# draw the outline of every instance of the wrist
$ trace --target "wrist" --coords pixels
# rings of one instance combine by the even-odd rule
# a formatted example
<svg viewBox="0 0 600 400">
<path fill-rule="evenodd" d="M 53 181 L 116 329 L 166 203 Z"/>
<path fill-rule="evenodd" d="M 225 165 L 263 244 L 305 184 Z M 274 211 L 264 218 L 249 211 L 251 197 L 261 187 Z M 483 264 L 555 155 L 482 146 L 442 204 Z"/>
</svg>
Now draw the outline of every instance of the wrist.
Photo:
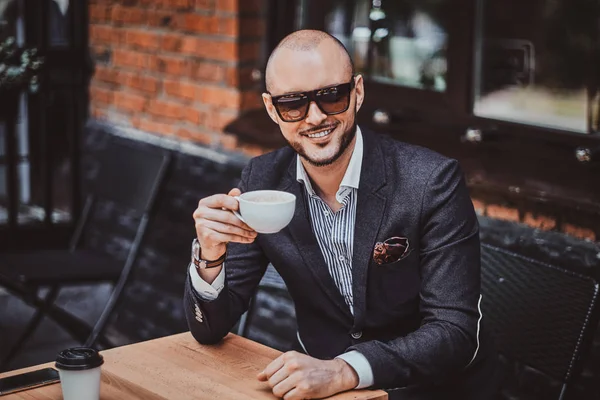
<svg viewBox="0 0 600 400">
<path fill-rule="evenodd" d="M 218 245 L 211 247 L 207 247 L 201 246 L 201 254 L 203 259 L 210 260 L 216 260 L 220 258 L 226 251 L 226 245 L 224 244 L 220 244 L 222 245 Z"/>
<path fill-rule="evenodd" d="M 343 390 L 349 390 L 354 389 L 358 386 L 359 382 L 359 378 L 357 372 L 344 360 L 340 358 L 336 358 L 332 360 L 336 365 L 337 370 L 338 368 L 338 376 L 340 377 L 340 381 Z"/>
</svg>

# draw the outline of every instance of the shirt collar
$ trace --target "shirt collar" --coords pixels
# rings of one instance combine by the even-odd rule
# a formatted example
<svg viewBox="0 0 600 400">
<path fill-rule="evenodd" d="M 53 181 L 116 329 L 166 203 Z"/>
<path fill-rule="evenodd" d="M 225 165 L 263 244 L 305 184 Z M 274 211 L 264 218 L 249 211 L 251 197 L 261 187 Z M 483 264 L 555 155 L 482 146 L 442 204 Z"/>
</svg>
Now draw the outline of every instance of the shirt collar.
<svg viewBox="0 0 600 400">
<path fill-rule="evenodd" d="M 363 154 L 363 140 L 360 128 L 357 125 L 356 132 L 356 140 L 352 155 L 346 171 L 336 195 L 336 199 L 341 203 L 346 196 L 350 189 L 359 189 L 360 175 L 362 166 Z M 312 196 L 316 194 L 312 186 L 305 169 L 303 166 L 299 154 L 297 157 L 297 181 L 303 183 L 308 193 Z"/>
</svg>

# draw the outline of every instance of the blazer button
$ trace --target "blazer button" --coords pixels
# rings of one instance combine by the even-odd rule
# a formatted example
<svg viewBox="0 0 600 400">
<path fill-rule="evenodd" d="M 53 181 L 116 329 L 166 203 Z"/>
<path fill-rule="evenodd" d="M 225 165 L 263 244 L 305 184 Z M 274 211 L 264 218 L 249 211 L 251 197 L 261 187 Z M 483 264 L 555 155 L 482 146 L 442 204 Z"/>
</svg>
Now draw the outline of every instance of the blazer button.
<svg viewBox="0 0 600 400">
<path fill-rule="evenodd" d="M 351 335 L 352 338 L 356 339 L 360 339 L 362 336 L 362 331 L 357 331 L 359 332 L 353 332 Z"/>
</svg>

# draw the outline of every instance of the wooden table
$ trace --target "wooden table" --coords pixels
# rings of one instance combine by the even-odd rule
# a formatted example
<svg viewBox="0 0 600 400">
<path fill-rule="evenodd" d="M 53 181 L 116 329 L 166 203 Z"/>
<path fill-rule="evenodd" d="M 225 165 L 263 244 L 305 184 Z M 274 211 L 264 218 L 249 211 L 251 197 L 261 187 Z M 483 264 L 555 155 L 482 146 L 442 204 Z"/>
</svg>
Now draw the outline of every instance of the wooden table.
<svg viewBox="0 0 600 400">
<path fill-rule="evenodd" d="M 218 345 L 199 345 L 189 332 L 103 351 L 105 363 L 102 368 L 101 400 L 159 400 L 167 399 L 172 400 L 203 399 L 212 400 L 275 399 L 266 383 L 260 382 L 255 378 L 257 374 L 281 353 L 276 350 L 236 335 L 230 334 Z M 2 397 L 1 400 L 25 399 L 30 400 L 46 400 L 63 399 L 59 383 Z M 387 399 L 387 394 L 382 391 L 355 390 L 336 395 L 330 398 L 338 400 L 362 399 L 379 400 Z M 20 370 L 8 372 L 0 375 L 2 377 L 54 365 L 49 363 Z"/>
</svg>

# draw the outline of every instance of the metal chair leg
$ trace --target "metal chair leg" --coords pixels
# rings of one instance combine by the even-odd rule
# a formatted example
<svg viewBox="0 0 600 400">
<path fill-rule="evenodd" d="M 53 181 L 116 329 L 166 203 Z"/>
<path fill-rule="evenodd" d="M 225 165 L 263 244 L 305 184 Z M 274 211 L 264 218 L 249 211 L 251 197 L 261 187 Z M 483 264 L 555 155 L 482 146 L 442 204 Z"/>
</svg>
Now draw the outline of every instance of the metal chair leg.
<svg viewBox="0 0 600 400">
<path fill-rule="evenodd" d="M 16 343 L 11 347 L 10 351 L 0 364 L 0 370 L 4 370 L 22 349 L 28 340 L 33 334 L 43 319 L 47 308 L 49 306 L 54 302 L 60 291 L 59 287 L 53 286 L 42 302 L 44 302 L 42 306 L 37 308 L 35 313 L 26 326 L 24 332 Z"/>
<path fill-rule="evenodd" d="M 248 309 L 241 317 L 238 326 L 236 333 L 238 336 L 248 337 L 251 321 L 252 317 L 251 317 L 254 311 L 255 303 L 255 298 L 253 297 L 250 301 Z"/>
</svg>

